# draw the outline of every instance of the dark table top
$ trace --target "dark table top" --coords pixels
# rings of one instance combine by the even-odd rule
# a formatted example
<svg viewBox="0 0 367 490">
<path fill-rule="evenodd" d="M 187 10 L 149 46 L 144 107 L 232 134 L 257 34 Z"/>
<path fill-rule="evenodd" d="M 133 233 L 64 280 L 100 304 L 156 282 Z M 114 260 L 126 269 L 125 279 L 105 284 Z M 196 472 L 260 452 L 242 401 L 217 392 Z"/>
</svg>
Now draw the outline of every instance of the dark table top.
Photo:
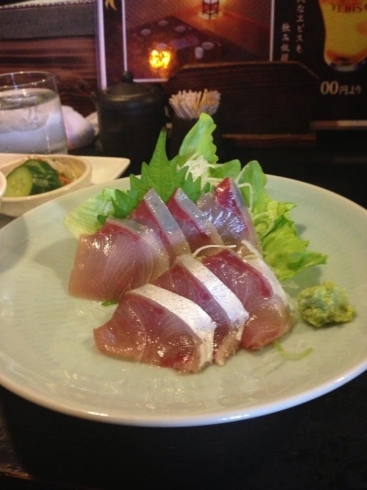
<svg viewBox="0 0 367 490">
<path fill-rule="evenodd" d="M 350 490 L 367 488 L 367 372 L 327 395 L 289 409 L 249 420 L 208 426 L 185 428 L 151 428 L 120 426 L 79 419 L 51 411 L 24 400 L 0 387 L 0 488 L 10 489 L 107 489 L 111 488 L 148 489 L 157 487 L 167 489 L 289 490 Z M 229 158 L 238 157 L 244 162 L 256 157 L 267 173 L 285 176 L 313 183 L 339 193 L 367 208 L 367 141 L 365 133 L 337 134 L 325 134 L 319 137 L 316 147 L 246 148 L 226 148 Z"/>
</svg>

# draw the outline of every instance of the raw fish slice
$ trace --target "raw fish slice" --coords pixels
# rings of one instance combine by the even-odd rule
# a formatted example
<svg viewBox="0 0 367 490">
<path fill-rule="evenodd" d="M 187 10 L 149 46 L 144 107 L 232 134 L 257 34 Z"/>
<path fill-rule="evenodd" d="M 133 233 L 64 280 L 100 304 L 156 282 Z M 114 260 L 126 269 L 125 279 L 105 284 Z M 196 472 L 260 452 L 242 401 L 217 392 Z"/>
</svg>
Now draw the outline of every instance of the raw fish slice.
<svg viewBox="0 0 367 490">
<path fill-rule="evenodd" d="M 250 264 L 266 277 L 270 284 L 273 292 L 279 296 L 284 302 L 284 303 L 288 303 L 290 301 L 289 298 L 282 287 L 279 281 L 276 277 L 273 271 L 267 264 L 263 259 L 259 253 L 255 251 L 254 253 L 250 253 L 245 257 L 245 261 Z"/>
<path fill-rule="evenodd" d="M 223 241 L 215 227 L 209 220 L 207 215 L 196 206 L 185 194 L 181 189 L 177 189 L 167 203 L 168 208 L 179 225 L 185 236 L 190 246 L 191 252 L 195 252 L 200 247 L 211 245 L 223 245 Z M 209 255 L 217 252 L 217 248 L 211 248 L 203 250 L 202 255 Z"/>
<path fill-rule="evenodd" d="M 212 362 L 213 340 L 215 324 L 209 316 L 196 304 L 181 296 L 153 285 L 148 284 L 127 293 L 123 297 L 110 320 L 102 326 L 94 330 L 94 336 L 97 347 L 104 353 L 164 367 L 171 367 L 182 372 L 197 372 Z"/>
<path fill-rule="evenodd" d="M 201 259 L 203 264 L 219 277 L 236 295 L 249 313 L 250 317 L 244 328 L 240 346 L 247 349 L 259 349 L 269 344 L 289 331 L 293 321 L 290 310 L 289 304 L 285 299 L 285 293 L 279 295 L 279 291 L 274 290 L 273 277 L 269 280 L 263 272 L 231 250 L 224 249 L 215 255 Z"/>
<path fill-rule="evenodd" d="M 166 247 L 172 262 L 176 256 L 190 253 L 190 247 L 181 229 L 165 204 L 154 189 L 151 189 L 145 196 L 138 206 L 129 217 L 129 218 L 145 225 L 153 228 Z"/>
<path fill-rule="evenodd" d="M 185 297 L 199 305 L 213 320 L 217 325 L 214 336 L 214 344 L 213 357 L 216 364 L 223 365 L 226 359 L 237 351 L 242 337 L 243 326 L 250 316 L 242 304 L 232 291 L 224 284 L 206 267 L 198 260 L 189 255 L 182 255 L 177 258 L 173 266 L 153 282 L 156 285 Z"/>
<path fill-rule="evenodd" d="M 109 218 L 100 230 L 91 235 L 82 235 L 79 240 L 76 252 L 75 259 L 69 282 L 69 291 L 71 295 L 101 301 L 118 301 L 126 291 L 133 289 L 149 282 L 157 277 L 169 268 L 169 256 L 162 242 L 152 229 L 128 219 L 120 220 Z"/>
<path fill-rule="evenodd" d="M 198 207 L 203 211 L 208 214 L 208 217 L 218 231 L 223 240 L 226 245 L 236 245 L 240 247 L 243 240 L 247 241 L 260 251 L 260 244 L 248 209 L 240 191 L 232 178 L 227 178 L 217 185 L 213 192 L 208 193 L 199 198 L 197 202 Z"/>
</svg>

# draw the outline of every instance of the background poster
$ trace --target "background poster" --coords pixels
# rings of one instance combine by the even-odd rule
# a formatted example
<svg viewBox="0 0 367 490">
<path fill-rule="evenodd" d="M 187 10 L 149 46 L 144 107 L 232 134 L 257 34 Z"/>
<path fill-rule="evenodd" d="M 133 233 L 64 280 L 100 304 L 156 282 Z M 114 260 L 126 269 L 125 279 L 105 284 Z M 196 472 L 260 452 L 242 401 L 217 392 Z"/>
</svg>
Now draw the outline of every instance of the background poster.
<svg viewBox="0 0 367 490">
<path fill-rule="evenodd" d="M 320 86 L 314 125 L 315 129 L 326 129 L 367 127 L 367 66 L 365 62 L 367 55 L 367 1 L 353 0 L 277 0 L 275 4 L 273 39 L 273 59 L 283 61 L 291 60 L 300 62 L 306 66 L 320 78 Z"/>
<path fill-rule="evenodd" d="M 281 62 L 294 61 L 302 64 L 318 77 L 320 84 L 313 125 L 314 129 L 357 128 L 367 128 L 367 22 L 367 0 L 246 0 L 178 0 L 172 2 L 158 0 L 97 0 L 98 53 L 101 88 L 116 83 L 124 71 L 131 71 L 135 81 L 168 81 L 183 65 L 235 61 L 277 61 Z M 355 63 L 333 66 L 324 52 L 334 53 L 340 59 L 350 57 Z"/>
<path fill-rule="evenodd" d="M 249 0 L 178 0 L 171 2 L 159 0 L 96 0 L 99 31 L 100 62 L 107 64 L 105 79 L 108 84 L 119 78 L 122 70 L 132 71 L 135 81 L 152 80 L 165 81 L 185 64 L 227 61 L 244 61 L 269 60 L 271 37 L 271 22 L 272 0 Z M 161 56 L 162 63 L 154 65 L 152 54 L 155 50 L 158 63 Z M 169 61 L 165 66 L 163 58 L 165 51 L 169 56 Z"/>
</svg>

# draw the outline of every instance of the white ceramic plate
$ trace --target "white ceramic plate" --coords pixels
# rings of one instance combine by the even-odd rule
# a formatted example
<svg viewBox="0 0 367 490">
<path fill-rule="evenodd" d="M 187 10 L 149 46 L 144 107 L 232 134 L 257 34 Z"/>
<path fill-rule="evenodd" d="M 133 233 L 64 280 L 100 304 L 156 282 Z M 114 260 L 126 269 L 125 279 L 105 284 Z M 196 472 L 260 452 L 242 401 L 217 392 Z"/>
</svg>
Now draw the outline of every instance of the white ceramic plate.
<svg viewBox="0 0 367 490">
<path fill-rule="evenodd" d="M 88 160 L 92 166 L 92 175 L 91 184 L 97 184 L 110 181 L 119 177 L 128 167 L 130 163 L 130 160 L 126 158 L 114 157 L 104 157 L 82 156 L 82 158 Z M 27 154 L 12 154 L 0 153 L 0 171 L 2 164 L 27 157 Z"/>
<path fill-rule="evenodd" d="M 299 361 L 284 360 L 271 346 L 258 353 L 240 352 L 223 367 L 211 366 L 197 375 L 181 375 L 171 370 L 110 358 L 98 352 L 93 344 L 92 329 L 102 324 L 112 312 L 97 303 L 70 297 L 67 292 L 68 277 L 73 263 L 76 241 L 63 226 L 62 221 L 67 212 L 96 191 L 96 187 L 85 189 L 48 203 L 15 220 L 0 231 L 0 384 L 23 397 L 51 409 L 75 416 L 101 421 L 144 426 L 191 426 L 227 422 L 259 416 L 291 407 L 322 395 L 346 383 L 364 371 L 367 366 L 367 267 L 366 250 L 367 211 L 357 205 L 335 194 L 301 182 L 270 176 L 268 189 L 275 199 L 297 202 L 299 206 L 292 212 L 304 239 L 310 240 L 312 249 L 329 255 L 328 264 L 302 273 L 297 282 L 303 287 L 325 279 L 334 281 L 346 288 L 358 313 L 354 321 L 346 325 L 317 330 L 300 323 L 282 343 L 286 349 L 297 351 L 312 347 L 312 354 Z M 109 186 L 126 188 L 127 179 L 109 182 Z"/>
<path fill-rule="evenodd" d="M 130 160 L 126 158 L 114 157 L 94 157 L 88 156 L 83 158 L 89 160 L 92 166 L 92 177 L 91 184 L 95 184 L 94 185 L 112 180 L 119 178 L 122 174 L 128 167 L 130 163 Z"/>
</svg>

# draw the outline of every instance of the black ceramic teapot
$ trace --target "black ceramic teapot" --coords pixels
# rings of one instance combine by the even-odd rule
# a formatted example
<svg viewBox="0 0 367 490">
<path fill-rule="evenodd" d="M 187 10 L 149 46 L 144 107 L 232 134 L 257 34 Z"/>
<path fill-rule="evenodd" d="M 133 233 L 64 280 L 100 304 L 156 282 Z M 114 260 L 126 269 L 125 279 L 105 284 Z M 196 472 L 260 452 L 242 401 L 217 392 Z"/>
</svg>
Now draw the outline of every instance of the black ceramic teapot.
<svg viewBox="0 0 367 490">
<path fill-rule="evenodd" d="M 135 83 L 130 72 L 124 73 L 120 82 L 104 90 L 94 92 L 91 96 L 97 110 L 100 138 L 103 154 L 107 156 L 117 156 L 129 158 L 131 162 L 129 173 L 140 173 L 142 162 L 149 163 L 155 147 L 160 131 L 165 125 L 165 95 L 161 87 L 152 83 Z"/>
</svg>

